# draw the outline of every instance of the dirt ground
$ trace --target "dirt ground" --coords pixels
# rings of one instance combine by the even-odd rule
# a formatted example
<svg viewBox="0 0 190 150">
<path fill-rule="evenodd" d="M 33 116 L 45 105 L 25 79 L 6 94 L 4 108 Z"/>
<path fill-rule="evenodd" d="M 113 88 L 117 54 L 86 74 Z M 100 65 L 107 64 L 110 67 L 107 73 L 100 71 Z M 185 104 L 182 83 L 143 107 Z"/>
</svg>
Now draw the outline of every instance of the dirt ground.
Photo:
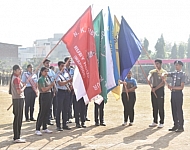
<svg viewBox="0 0 190 150">
<path fill-rule="evenodd" d="M 136 150 L 140 149 L 145 150 L 158 150 L 162 149 L 177 150 L 190 150 L 190 100 L 190 87 L 185 87 L 184 92 L 184 104 L 183 106 L 185 122 L 184 129 L 185 127 L 185 132 L 181 133 L 169 132 L 168 129 L 173 126 L 170 103 L 170 91 L 167 89 L 165 89 L 165 124 L 164 128 L 160 129 L 156 128 L 149 128 L 148 126 L 152 121 L 152 111 L 150 97 L 150 89 L 148 85 L 139 85 L 137 91 L 137 100 L 135 106 L 135 121 L 133 126 L 120 126 L 123 122 L 123 108 L 121 100 L 117 101 L 114 98 L 111 93 L 108 96 L 108 102 L 105 106 L 105 119 L 106 127 L 100 126 L 94 126 L 94 105 L 92 102 L 89 104 L 88 117 L 92 121 L 86 122 L 87 128 L 83 129 L 84 128 L 79 129 L 75 128 L 75 123 L 68 124 L 73 130 L 59 132 L 54 129 L 56 129 L 55 125 L 53 126 L 48 126 L 49 130 L 53 130 L 53 134 L 43 134 L 42 136 L 38 136 L 34 135 L 35 129 L 35 122 L 27 122 L 23 121 L 21 136 L 27 140 L 27 143 L 18 144 L 14 144 L 12 138 L 13 138 L 12 125 L 13 117 L 12 110 L 11 108 L 8 112 L 7 109 L 11 103 L 11 97 L 7 93 L 8 87 L 0 87 L 0 149 L 23 149 L 27 150 L 34 149 L 34 150 L 41 149 L 45 150 L 52 149 L 63 149 L 68 150 L 72 149 L 79 150 L 111 149 L 122 150 L 122 149 L 129 150 Z M 34 116 L 37 117 L 38 109 L 38 99 L 36 99 L 35 108 L 35 112 Z M 74 118 L 72 121 L 74 122 Z"/>
</svg>

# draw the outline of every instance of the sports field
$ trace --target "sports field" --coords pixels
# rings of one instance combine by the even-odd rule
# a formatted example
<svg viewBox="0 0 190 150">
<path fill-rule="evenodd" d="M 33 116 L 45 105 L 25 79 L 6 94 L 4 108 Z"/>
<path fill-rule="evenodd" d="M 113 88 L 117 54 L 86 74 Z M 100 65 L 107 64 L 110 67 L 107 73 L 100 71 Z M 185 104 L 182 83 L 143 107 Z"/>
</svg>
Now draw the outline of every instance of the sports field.
<svg viewBox="0 0 190 150">
<path fill-rule="evenodd" d="M 165 89 L 165 124 L 164 128 L 160 129 L 156 128 L 149 128 L 148 126 L 152 121 L 152 111 L 150 97 L 150 87 L 147 85 L 139 85 L 136 91 L 137 95 L 137 100 L 135 106 L 135 121 L 133 126 L 120 126 L 123 122 L 123 108 L 121 100 L 117 101 L 114 98 L 111 93 L 108 96 L 108 102 L 105 106 L 105 119 L 106 127 L 100 126 L 94 126 L 94 105 L 92 101 L 89 105 L 88 118 L 92 121 L 86 122 L 87 128 L 84 129 L 82 128 L 79 129 L 75 128 L 75 123 L 68 124 L 72 129 L 68 131 L 64 131 L 60 132 L 56 131 L 56 126 L 48 126 L 49 130 L 53 130 L 53 134 L 43 134 L 42 136 L 38 136 L 34 135 L 35 129 L 35 122 L 27 122 L 23 121 L 21 133 L 22 138 L 25 138 L 27 142 L 20 144 L 14 144 L 12 138 L 13 137 L 12 126 L 13 116 L 11 108 L 8 112 L 7 109 L 11 103 L 11 97 L 7 93 L 9 87 L 0 87 L 0 149 L 17 149 L 15 150 L 23 149 L 27 150 L 32 149 L 36 150 L 38 149 L 42 149 L 46 150 L 51 149 L 86 150 L 101 149 L 132 150 L 136 150 L 140 149 L 145 150 L 158 150 L 162 149 L 175 150 L 190 150 L 190 87 L 186 86 L 184 90 L 184 104 L 183 106 L 185 123 L 184 127 L 185 131 L 181 133 L 169 132 L 168 129 L 173 126 L 170 103 L 170 91 L 167 89 Z M 37 118 L 38 108 L 38 99 L 36 99 L 35 109 L 35 113 L 34 117 Z M 55 121 L 53 120 L 53 121 L 55 125 Z M 72 121 L 74 122 L 74 118 Z"/>
</svg>

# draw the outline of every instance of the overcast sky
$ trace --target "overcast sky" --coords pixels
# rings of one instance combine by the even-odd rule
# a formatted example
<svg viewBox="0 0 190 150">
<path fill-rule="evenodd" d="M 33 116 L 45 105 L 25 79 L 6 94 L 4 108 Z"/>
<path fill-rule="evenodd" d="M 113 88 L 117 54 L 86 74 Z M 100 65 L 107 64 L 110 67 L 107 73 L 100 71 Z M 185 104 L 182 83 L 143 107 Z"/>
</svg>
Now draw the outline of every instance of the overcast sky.
<svg viewBox="0 0 190 150">
<path fill-rule="evenodd" d="M 110 0 L 102 1 L 96 0 L 28 0 L 1 0 L 0 7 L 0 42 L 6 43 L 17 44 L 21 45 L 24 47 L 29 47 L 33 45 L 33 41 L 37 39 L 41 39 L 53 37 L 53 33 L 65 33 L 91 4 L 93 4 L 93 19 L 97 15 L 100 10 L 109 6 L 111 11 L 112 16 L 115 14 L 120 22 L 122 14 L 126 20 L 133 30 L 139 39 L 143 39 L 145 36 L 149 41 L 150 45 L 149 49 L 153 50 L 157 40 L 163 32 L 164 37 L 166 41 L 174 42 L 178 42 L 182 41 L 187 42 L 190 34 L 190 0 L 114 0 L 116 1 Z"/>
</svg>

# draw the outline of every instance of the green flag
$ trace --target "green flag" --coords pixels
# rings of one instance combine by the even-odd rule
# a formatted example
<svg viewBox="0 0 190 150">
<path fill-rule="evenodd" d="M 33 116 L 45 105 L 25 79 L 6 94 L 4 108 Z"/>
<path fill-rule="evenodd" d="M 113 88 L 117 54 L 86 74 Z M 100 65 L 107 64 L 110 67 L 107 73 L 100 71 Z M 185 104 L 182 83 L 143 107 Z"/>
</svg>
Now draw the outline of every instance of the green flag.
<svg viewBox="0 0 190 150">
<path fill-rule="evenodd" d="M 95 37 L 96 49 L 97 56 L 99 69 L 100 79 L 101 89 L 102 91 L 100 95 L 103 97 L 105 104 L 107 101 L 107 91 L 106 84 L 107 80 L 106 65 L 106 54 L 105 43 L 104 28 L 103 15 L 101 10 L 100 12 L 96 17 L 93 22 L 94 26 Z"/>
</svg>

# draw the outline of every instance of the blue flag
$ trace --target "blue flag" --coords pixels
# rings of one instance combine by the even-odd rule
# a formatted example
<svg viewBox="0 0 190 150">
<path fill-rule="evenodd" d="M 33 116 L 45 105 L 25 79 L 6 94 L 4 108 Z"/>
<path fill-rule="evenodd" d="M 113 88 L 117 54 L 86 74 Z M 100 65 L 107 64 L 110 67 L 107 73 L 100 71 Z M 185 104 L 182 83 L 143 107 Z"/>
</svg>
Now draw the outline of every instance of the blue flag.
<svg viewBox="0 0 190 150">
<path fill-rule="evenodd" d="M 120 79 L 123 81 L 128 73 L 135 63 L 139 57 L 141 53 L 142 47 L 142 46 L 139 40 L 126 21 L 122 15 L 122 17 L 121 24 L 119 33 L 118 42 L 119 49 L 120 65 Z"/>
<path fill-rule="evenodd" d="M 108 6 L 108 37 L 110 45 L 110 48 L 112 53 L 113 67 L 114 73 L 114 77 L 116 85 L 116 86 L 111 89 L 108 90 L 108 92 L 110 91 L 117 86 L 118 86 L 119 77 L 119 73 L 117 65 L 116 56 L 115 43 L 114 38 L 114 34 L 113 36 L 114 32 L 114 27 L 113 22 L 111 16 L 110 10 Z"/>
</svg>

